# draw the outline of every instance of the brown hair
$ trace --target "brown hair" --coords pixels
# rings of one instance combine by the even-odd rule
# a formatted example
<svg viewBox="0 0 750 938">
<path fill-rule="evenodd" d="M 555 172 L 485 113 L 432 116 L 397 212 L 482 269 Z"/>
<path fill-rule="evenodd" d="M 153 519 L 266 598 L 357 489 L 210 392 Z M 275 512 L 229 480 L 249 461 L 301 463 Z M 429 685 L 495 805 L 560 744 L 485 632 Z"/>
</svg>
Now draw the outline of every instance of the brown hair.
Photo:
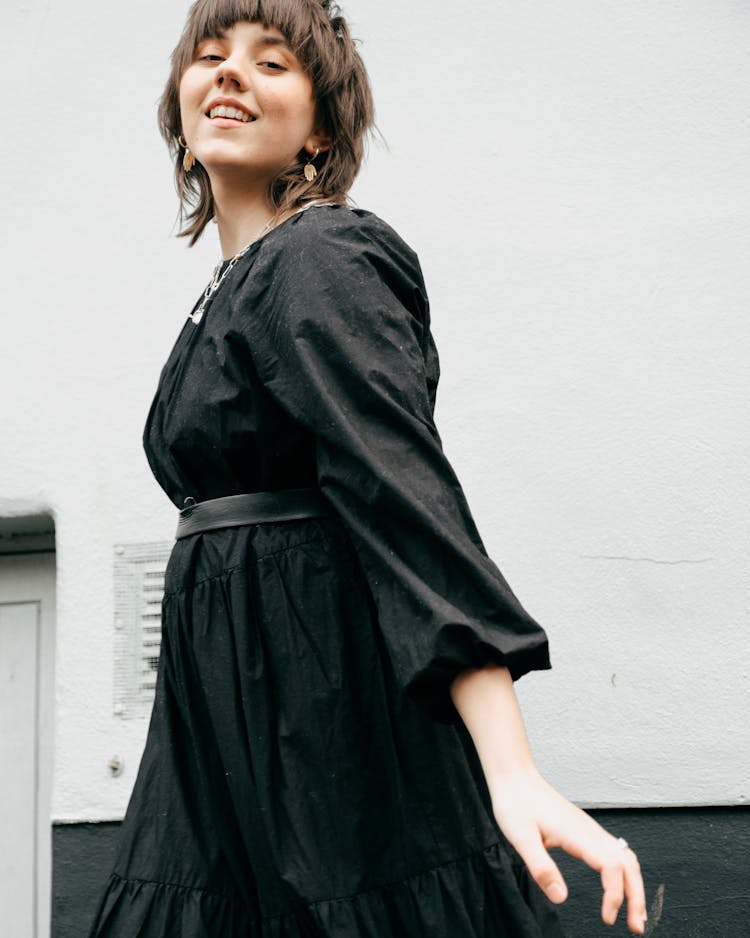
<svg viewBox="0 0 750 938">
<path fill-rule="evenodd" d="M 304 177 L 303 168 L 310 156 L 300 152 L 296 161 L 272 181 L 268 191 L 269 203 L 278 211 L 291 209 L 316 199 L 343 203 L 361 165 L 364 153 L 364 137 L 373 125 L 374 109 L 369 79 L 345 20 L 333 0 L 196 0 L 189 12 L 186 25 L 171 58 L 171 71 L 159 104 L 158 117 L 160 130 L 175 161 L 175 181 L 180 203 L 180 236 L 188 236 L 192 247 L 215 214 L 209 176 L 198 162 L 189 174 L 184 171 L 178 138 L 182 131 L 179 101 L 179 85 L 199 43 L 218 36 L 239 21 L 258 22 L 281 31 L 311 80 L 322 130 L 331 138 L 332 147 L 316 158 L 317 177 L 311 182 Z"/>
</svg>

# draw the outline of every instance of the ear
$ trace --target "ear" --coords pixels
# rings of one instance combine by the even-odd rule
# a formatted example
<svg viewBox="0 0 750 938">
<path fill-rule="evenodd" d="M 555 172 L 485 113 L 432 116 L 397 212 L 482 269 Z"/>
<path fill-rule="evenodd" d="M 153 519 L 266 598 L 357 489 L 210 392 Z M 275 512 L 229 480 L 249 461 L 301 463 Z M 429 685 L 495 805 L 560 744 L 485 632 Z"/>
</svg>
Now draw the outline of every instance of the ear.
<svg viewBox="0 0 750 938">
<path fill-rule="evenodd" d="M 319 133 L 313 133 L 305 142 L 304 148 L 310 157 L 314 157 L 316 153 L 316 149 L 320 154 L 330 150 L 332 146 L 332 139 L 323 132 Z"/>
</svg>

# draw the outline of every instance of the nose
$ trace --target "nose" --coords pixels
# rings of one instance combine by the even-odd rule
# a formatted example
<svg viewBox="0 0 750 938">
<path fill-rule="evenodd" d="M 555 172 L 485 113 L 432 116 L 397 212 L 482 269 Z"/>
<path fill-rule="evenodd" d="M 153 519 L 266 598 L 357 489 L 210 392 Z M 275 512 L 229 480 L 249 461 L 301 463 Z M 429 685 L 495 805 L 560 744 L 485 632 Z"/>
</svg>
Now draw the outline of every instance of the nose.
<svg viewBox="0 0 750 938">
<path fill-rule="evenodd" d="M 237 56 L 229 56 L 218 65 L 215 71 L 215 82 L 218 87 L 222 89 L 230 87 L 239 91 L 243 91 L 247 89 L 248 85 L 248 76 L 245 68 Z"/>
</svg>

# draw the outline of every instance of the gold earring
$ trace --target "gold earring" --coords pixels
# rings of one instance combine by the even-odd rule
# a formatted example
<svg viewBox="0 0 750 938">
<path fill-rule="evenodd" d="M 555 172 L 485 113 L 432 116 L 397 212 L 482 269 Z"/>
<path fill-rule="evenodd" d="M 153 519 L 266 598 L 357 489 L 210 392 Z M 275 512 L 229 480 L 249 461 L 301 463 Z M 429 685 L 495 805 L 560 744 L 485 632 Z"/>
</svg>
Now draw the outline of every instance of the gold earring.
<svg viewBox="0 0 750 938">
<path fill-rule="evenodd" d="M 314 181 L 318 174 L 318 171 L 313 162 L 318 156 L 320 152 L 319 148 L 316 148 L 314 155 L 310 157 L 308 162 L 304 168 L 304 173 L 305 179 L 309 182 Z"/>
<path fill-rule="evenodd" d="M 182 163 L 183 169 L 186 173 L 190 172 L 196 163 L 196 159 L 193 153 L 191 152 L 183 135 L 181 133 L 178 138 L 178 143 L 185 151 Z"/>
</svg>

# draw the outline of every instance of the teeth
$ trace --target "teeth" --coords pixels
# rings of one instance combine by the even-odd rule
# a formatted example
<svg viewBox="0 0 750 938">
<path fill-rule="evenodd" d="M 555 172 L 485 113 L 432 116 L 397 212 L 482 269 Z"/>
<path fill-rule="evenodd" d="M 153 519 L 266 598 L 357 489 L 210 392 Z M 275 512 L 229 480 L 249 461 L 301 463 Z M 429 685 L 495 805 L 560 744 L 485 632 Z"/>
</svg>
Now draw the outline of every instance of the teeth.
<svg viewBox="0 0 750 938">
<path fill-rule="evenodd" d="M 209 112 L 209 118 L 224 117 L 241 121 L 242 122 L 248 122 L 250 119 L 250 115 L 236 108 L 222 105 L 211 109 Z"/>
</svg>

